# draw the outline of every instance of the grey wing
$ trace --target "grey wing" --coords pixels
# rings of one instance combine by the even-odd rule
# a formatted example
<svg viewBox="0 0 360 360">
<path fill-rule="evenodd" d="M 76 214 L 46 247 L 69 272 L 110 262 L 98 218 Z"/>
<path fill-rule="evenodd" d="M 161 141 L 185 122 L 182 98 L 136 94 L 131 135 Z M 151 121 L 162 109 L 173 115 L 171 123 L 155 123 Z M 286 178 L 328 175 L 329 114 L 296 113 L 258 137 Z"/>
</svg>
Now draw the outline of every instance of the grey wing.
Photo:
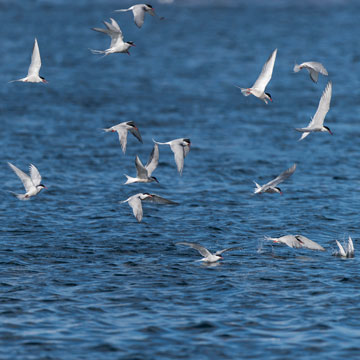
<svg viewBox="0 0 360 360">
<path fill-rule="evenodd" d="M 8 164 L 10 167 L 16 174 L 20 179 L 21 180 L 26 191 L 27 192 L 31 189 L 32 189 L 34 185 L 30 177 L 21 170 L 9 162 L 8 163 Z"/>
<path fill-rule="evenodd" d="M 155 194 L 151 194 L 151 197 L 148 197 L 143 200 L 143 201 L 154 202 L 152 203 L 163 204 L 170 204 L 175 205 L 179 203 L 177 203 L 159 196 Z"/>
<path fill-rule="evenodd" d="M 130 129 L 129 130 L 141 143 L 143 143 L 141 135 L 137 127 L 136 128 L 133 127 Z"/>
<path fill-rule="evenodd" d="M 264 91 L 272 76 L 274 64 L 276 59 L 277 51 L 277 49 L 275 49 L 270 56 L 264 65 L 261 73 L 252 87 L 262 91 Z"/>
<path fill-rule="evenodd" d="M 36 38 L 35 38 L 32 55 L 31 59 L 31 63 L 28 70 L 28 76 L 33 75 L 38 75 L 41 67 L 41 60 L 38 43 Z"/>
<path fill-rule="evenodd" d="M 300 247 L 304 247 L 309 249 L 316 250 L 325 251 L 325 250 L 322 246 L 315 242 L 309 239 L 304 236 L 300 235 L 295 235 L 295 238 L 299 241 L 302 246 Z"/>
<path fill-rule="evenodd" d="M 37 168 L 32 164 L 30 164 L 30 176 L 33 183 L 36 186 L 40 185 L 41 183 L 42 178 Z"/>
<path fill-rule="evenodd" d="M 309 69 L 309 73 L 310 77 L 314 83 L 317 83 L 319 75 L 320 74 L 316 71 L 312 69 Z"/>
<path fill-rule="evenodd" d="M 263 186 L 268 186 L 273 187 L 277 185 L 282 182 L 289 177 L 295 172 L 296 168 L 296 164 L 294 163 L 291 167 L 283 172 L 273 180 Z"/>
<path fill-rule="evenodd" d="M 179 142 L 175 142 L 170 144 L 171 150 L 172 150 L 174 154 L 174 158 L 177 166 L 178 171 L 180 174 L 181 175 L 183 171 L 185 154 L 184 146 L 182 146 Z"/>
<path fill-rule="evenodd" d="M 136 197 L 133 197 L 128 201 L 129 205 L 132 209 L 135 217 L 138 221 L 139 222 L 141 222 L 143 216 L 143 212 L 142 205 L 140 198 L 138 196 L 134 196 Z"/>
<path fill-rule="evenodd" d="M 126 150 L 127 140 L 127 130 L 123 127 L 118 127 L 120 128 L 116 128 L 117 133 L 118 131 L 119 139 L 123 153 L 125 154 Z"/>
<path fill-rule="evenodd" d="M 312 62 L 308 62 L 301 64 L 304 66 L 308 68 L 310 68 L 317 72 L 322 74 L 323 75 L 328 76 L 328 73 L 326 69 L 321 63 L 317 62 L 314 62 L 310 61 Z"/>
<path fill-rule="evenodd" d="M 243 249 L 242 247 L 238 246 L 234 247 L 228 248 L 218 251 L 216 251 L 215 255 L 220 255 L 225 252 L 230 251 L 241 249 Z"/>
<path fill-rule="evenodd" d="M 330 108 L 330 104 L 332 93 L 332 83 L 333 82 L 329 81 L 322 95 L 316 112 L 313 118 L 309 124 L 308 127 L 312 127 L 316 128 L 318 127 L 322 127 L 326 115 Z"/>
<path fill-rule="evenodd" d="M 145 12 L 142 5 L 137 5 L 139 6 L 134 6 L 133 10 L 134 20 L 135 24 L 140 28 L 141 28 L 144 22 Z"/>
<path fill-rule="evenodd" d="M 190 151 L 190 145 L 185 145 L 184 147 L 183 145 L 184 155 L 184 159 Z"/>
<path fill-rule="evenodd" d="M 207 257 L 212 255 L 206 248 L 196 243 L 186 242 L 179 242 L 175 244 L 178 245 L 185 245 L 195 249 L 199 251 L 199 252 L 203 257 Z"/>
<path fill-rule="evenodd" d="M 144 166 L 143 165 L 141 161 L 138 156 L 136 156 L 135 163 L 136 168 L 137 172 L 137 177 L 142 179 L 146 179 L 148 176 L 148 172 Z"/>
<path fill-rule="evenodd" d="M 349 235 L 348 243 L 347 256 L 349 257 L 353 257 L 354 255 L 354 247 L 353 242 L 351 237 Z"/>
<path fill-rule="evenodd" d="M 159 150 L 158 143 L 157 145 L 155 142 L 154 147 L 151 153 L 148 161 L 145 167 L 147 170 L 147 172 L 148 176 L 152 176 L 151 175 L 156 168 L 157 168 L 159 160 Z"/>
</svg>

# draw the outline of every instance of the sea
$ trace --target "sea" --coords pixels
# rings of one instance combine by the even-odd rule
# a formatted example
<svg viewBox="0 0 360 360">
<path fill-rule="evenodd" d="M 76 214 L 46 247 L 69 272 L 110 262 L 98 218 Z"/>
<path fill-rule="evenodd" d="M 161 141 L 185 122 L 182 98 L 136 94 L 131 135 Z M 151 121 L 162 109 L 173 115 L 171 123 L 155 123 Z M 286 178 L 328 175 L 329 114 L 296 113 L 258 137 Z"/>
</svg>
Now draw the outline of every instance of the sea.
<svg viewBox="0 0 360 360">
<path fill-rule="evenodd" d="M 146 15 L 142 29 L 136 28 L 131 12 L 113 12 L 135 3 L 121 0 L 0 0 L 0 154 L 0 360 L 68 360 L 263 359 L 360 359 L 360 350 L 360 148 L 360 3 L 355 0 L 272 0 L 198 0 L 152 1 L 157 17 Z M 145 164 L 156 141 L 165 142 L 179 138 L 190 138 L 192 147 L 186 158 L 182 177 L 178 172 L 170 146 L 160 146 L 159 167 L 153 172 L 159 183 L 124 185 L 126 175 L 135 176 L 135 155 Z M 305 127 L 314 115 L 327 82 L 333 81 L 332 104 L 324 122 L 334 133 L 312 133 L 303 142 L 295 128 Z M 120 24 L 125 40 L 135 43 L 128 54 L 94 55 L 88 49 L 104 50 L 110 46 L 110 37 L 92 30 L 113 18 Z M 31 163 L 37 167 L 47 188 L 29 201 L 20 201 L 10 192 L 25 193 L 21 181 L 9 167 L 7 161 L 26 172 Z M 272 79 L 266 88 L 274 100 L 267 105 L 255 96 L 244 97 L 238 87 L 251 87 L 271 53 L 278 48 Z M 167 205 L 143 202 L 144 219 L 139 224 L 128 204 L 120 202 L 141 191 L 156 194 L 179 204 Z M 322 245 L 327 251 L 296 249 L 264 239 L 298 233 Z M 35 38 L 39 44 L 42 62 L 40 73 L 49 83 L 8 82 L 26 76 Z M 298 168 L 291 177 L 279 185 L 283 193 L 254 195 L 254 182 L 267 183 L 296 162 Z M 128 134 L 126 154 L 122 153 L 117 134 L 102 130 L 125 121 L 135 121 L 144 143 Z M 242 249 L 226 252 L 217 264 L 204 264 L 198 251 L 177 242 L 195 242 L 213 251 L 241 245 Z M 313 83 L 306 70 L 293 73 L 294 63 L 320 61 L 330 73 Z M 355 258 L 338 258 L 336 240 L 345 243 L 350 235 L 354 241 Z"/>
</svg>

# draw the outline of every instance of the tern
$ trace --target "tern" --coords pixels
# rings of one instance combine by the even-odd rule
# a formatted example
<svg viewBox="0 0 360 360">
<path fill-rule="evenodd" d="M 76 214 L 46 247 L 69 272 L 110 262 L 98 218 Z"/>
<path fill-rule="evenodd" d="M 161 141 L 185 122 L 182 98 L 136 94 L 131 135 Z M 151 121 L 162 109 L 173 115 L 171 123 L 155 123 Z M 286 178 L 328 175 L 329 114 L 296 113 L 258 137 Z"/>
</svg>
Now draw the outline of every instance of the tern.
<svg viewBox="0 0 360 360">
<path fill-rule="evenodd" d="M 278 193 L 282 194 L 281 190 L 277 185 L 284 181 L 294 173 L 296 169 L 296 164 L 294 163 L 290 168 L 281 173 L 281 174 L 271 181 L 261 186 L 257 183 L 254 181 L 256 187 L 254 190 L 254 194 L 263 193 Z"/>
<path fill-rule="evenodd" d="M 43 77 L 38 75 L 41 67 L 41 60 L 39 48 L 38 43 L 36 38 L 35 38 L 32 55 L 31 59 L 31 63 L 29 67 L 27 76 L 23 78 L 15 80 L 10 81 L 10 82 L 14 82 L 18 81 L 22 82 L 43 83 L 47 83 L 46 79 Z"/>
<path fill-rule="evenodd" d="M 336 240 L 336 242 L 339 248 L 339 252 L 335 253 L 335 255 L 347 258 L 353 258 L 354 256 L 354 247 L 353 242 L 350 236 L 349 235 L 347 246 L 345 244 L 344 248 L 340 243 L 340 242 Z"/>
<path fill-rule="evenodd" d="M 159 159 L 159 152 L 158 145 L 154 143 L 154 147 L 151 153 L 148 161 L 145 167 L 137 155 L 135 159 L 135 164 L 137 172 L 136 178 L 131 177 L 125 174 L 127 180 L 125 184 L 137 183 L 142 182 L 140 183 L 159 182 L 155 177 L 151 176 L 152 172 L 155 170 L 158 165 Z"/>
<path fill-rule="evenodd" d="M 32 197 L 38 194 L 42 189 L 47 187 L 41 183 L 42 178 L 37 168 L 32 164 L 30 164 L 30 176 L 26 174 L 21 170 L 9 162 L 7 163 L 11 168 L 21 180 L 27 193 L 23 194 L 19 194 L 13 193 L 19 200 L 28 200 Z"/>
<path fill-rule="evenodd" d="M 272 76 L 273 70 L 274 65 L 277 53 L 277 49 L 275 49 L 270 56 L 264 65 L 261 73 L 251 88 L 243 88 L 236 86 L 241 89 L 241 91 L 244 96 L 248 96 L 251 94 L 257 97 L 262 100 L 267 104 L 269 99 L 272 103 L 272 98 L 270 93 L 265 92 L 265 88 L 270 81 Z"/>
<path fill-rule="evenodd" d="M 178 172 L 182 175 L 184 164 L 184 160 L 190 150 L 191 143 L 190 139 L 186 138 L 180 138 L 164 143 L 158 142 L 153 139 L 154 143 L 161 145 L 170 145 L 170 147 L 174 154 L 174 158 L 177 166 Z"/>
<path fill-rule="evenodd" d="M 104 22 L 106 29 L 100 28 L 92 28 L 92 30 L 104 33 L 111 37 L 111 43 L 109 48 L 103 51 L 99 50 L 95 50 L 89 49 L 94 54 L 104 54 L 104 56 L 114 53 L 126 53 L 130 55 L 129 48 L 136 45 L 132 41 L 124 42 L 122 32 L 117 22 L 112 18 L 110 18 L 111 24 L 105 21 Z"/>
<path fill-rule="evenodd" d="M 227 251 L 231 251 L 239 249 L 243 249 L 240 246 L 228 248 L 221 250 L 217 251 L 213 254 L 207 249 L 199 244 L 195 243 L 187 242 L 179 242 L 175 244 L 178 245 L 185 245 L 195 249 L 203 256 L 203 258 L 197 261 L 202 261 L 208 263 L 212 263 L 216 262 L 221 259 L 223 259 L 222 254 Z"/>
<path fill-rule="evenodd" d="M 128 121 L 130 122 L 123 122 L 109 128 L 103 129 L 106 132 L 117 132 L 119 136 L 119 139 L 123 153 L 125 154 L 126 150 L 127 140 L 127 134 L 129 130 L 141 143 L 143 142 L 140 134 L 139 130 L 133 121 Z"/>
<path fill-rule="evenodd" d="M 115 10 L 115 12 L 124 12 L 131 11 L 133 12 L 134 20 L 135 24 L 140 28 L 141 28 L 144 22 L 145 13 L 147 12 L 151 15 L 154 16 L 155 14 L 154 9 L 151 5 L 147 4 L 136 4 L 127 9 L 123 9 Z"/>
<path fill-rule="evenodd" d="M 330 108 L 330 104 L 332 93 L 332 83 L 333 82 L 329 81 L 325 89 L 319 102 L 318 108 L 314 116 L 311 120 L 307 127 L 303 128 L 296 128 L 296 130 L 303 133 L 298 141 L 300 141 L 307 137 L 311 132 L 327 132 L 332 135 L 331 131 L 328 127 L 323 125 L 325 117 L 328 112 Z"/>
<path fill-rule="evenodd" d="M 317 83 L 319 75 L 319 73 L 325 76 L 328 76 L 328 72 L 322 64 L 318 62 L 305 62 L 299 65 L 295 64 L 293 71 L 296 73 L 300 71 L 301 69 L 305 68 L 309 73 L 310 77 L 313 82 Z"/>
<path fill-rule="evenodd" d="M 275 242 L 276 243 L 282 243 L 292 248 L 308 248 L 306 249 L 325 251 L 325 250 L 322 246 L 315 242 L 301 235 L 286 235 L 278 238 L 266 237 L 265 236 L 265 240 L 270 240 Z"/>
<path fill-rule="evenodd" d="M 159 196 L 155 194 L 143 193 L 138 193 L 119 203 L 123 203 L 128 202 L 129 206 L 132 208 L 134 216 L 138 221 L 140 223 L 143 217 L 142 201 L 147 201 L 156 203 L 161 204 L 177 205 L 178 203 L 168 200 Z"/>
</svg>

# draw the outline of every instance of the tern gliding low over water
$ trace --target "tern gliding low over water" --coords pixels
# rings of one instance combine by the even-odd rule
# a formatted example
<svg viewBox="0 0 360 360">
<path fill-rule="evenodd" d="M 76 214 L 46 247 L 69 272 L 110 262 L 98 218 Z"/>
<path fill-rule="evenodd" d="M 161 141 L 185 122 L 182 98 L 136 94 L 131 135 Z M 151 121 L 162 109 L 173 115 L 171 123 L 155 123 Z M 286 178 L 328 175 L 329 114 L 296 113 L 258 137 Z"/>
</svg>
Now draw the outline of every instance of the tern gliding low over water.
<svg viewBox="0 0 360 360">
<path fill-rule="evenodd" d="M 308 248 L 306 249 L 325 251 L 325 250 L 322 246 L 315 242 L 301 235 L 286 235 L 278 238 L 266 237 L 265 236 L 265 240 L 270 240 L 276 243 L 282 243 L 292 248 Z"/>
<path fill-rule="evenodd" d="M 136 4 L 127 9 L 123 9 L 115 10 L 115 12 L 124 12 L 131 11 L 133 12 L 134 20 L 135 24 L 140 28 L 141 28 L 144 22 L 145 14 L 146 12 L 153 16 L 156 15 L 152 6 L 148 4 Z"/>
<path fill-rule="evenodd" d="M 274 179 L 271 181 L 261 186 L 257 183 L 254 181 L 256 187 L 254 190 L 254 194 L 265 193 L 277 193 L 282 194 L 281 190 L 277 185 L 284 181 L 294 173 L 296 169 L 296 164 L 294 164 L 291 167 L 283 172 Z"/>
</svg>

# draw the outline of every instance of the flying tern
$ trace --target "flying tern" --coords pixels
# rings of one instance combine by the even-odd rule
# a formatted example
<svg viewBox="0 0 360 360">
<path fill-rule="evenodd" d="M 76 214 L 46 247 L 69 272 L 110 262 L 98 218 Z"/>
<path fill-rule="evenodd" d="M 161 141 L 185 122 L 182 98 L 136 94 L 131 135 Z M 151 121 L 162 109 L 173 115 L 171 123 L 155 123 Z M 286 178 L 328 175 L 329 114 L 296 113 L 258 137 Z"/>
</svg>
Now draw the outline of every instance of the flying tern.
<svg viewBox="0 0 360 360">
<path fill-rule="evenodd" d="M 135 159 L 135 164 L 137 172 L 136 178 L 131 177 L 127 175 L 125 175 L 127 179 L 126 184 L 136 183 L 140 182 L 145 183 L 154 182 L 159 182 L 155 177 L 151 176 L 152 172 L 155 170 L 158 165 L 159 159 L 159 152 L 158 145 L 155 143 L 147 164 L 144 166 L 137 155 Z"/>
<path fill-rule="evenodd" d="M 154 9 L 151 5 L 147 4 L 136 4 L 127 9 L 123 9 L 115 10 L 115 12 L 124 12 L 131 11 L 133 12 L 134 20 L 135 24 L 140 28 L 141 28 L 144 22 L 144 18 L 146 12 L 153 16 L 155 15 Z"/>
<path fill-rule="evenodd" d="M 203 258 L 197 261 L 202 261 L 208 263 L 212 263 L 216 262 L 221 259 L 223 259 L 222 254 L 227 251 L 231 251 L 243 248 L 239 246 L 224 249 L 222 250 L 217 251 L 213 254 L 207 249 L 199 244 L 195 243 L 187 242 L 179 242 L 175 244 L 178 245 L 185 245 L 195 249 L 203 256 Z"/>
<path fill-rule="evenodd" d="M 323 125 L 325 117 L 328 112 L 330 108 L 330 104 L 332 93 L 332 83 L 333 82 L 329 81 L 322 95 L 316 112 L 314 116 L 311 120 L 307 127 L 303 128 L 296 128 L 296 130 L 303 133 L 298 141 L 300 141 L 307 137 L 311 132 L 327 132 L 332 135 L 331 131 L 328 127 Z"/>
<path fill-rule="evenodd" d="M 335 255 L 347 258 L 353 258 L 354 256 L 354 247 L 353 242 L 350 236 L 349 236 L 347 245 L 346 245 L 343 247 L 340 243 L 340 242 L 336 240 L 336 242 L 339 248 L 339 253 L 338 251 Z"/>
<path fill-rule="evenodd" d="M 41 83 L 39 82 L 47 83 L 47 82 L 44 77 L 38 75 L 41 67 L 41 60 L 39 48 L 38 43 L 36 38 L 35 38 L 32 55 L 31 59 L 31 63 L 29 67 L 27 76 L 23 78 L 15 80 L 10 81 L 10 82 L 14 82 L 19 81 L 24 82 Z"/>
<path fill-rule="evenodd" d="M 273 70 L 274 65 L 277 53 L 277 49 L 275 49 L 270 56 L 264 65 L 261 73 L 251 88 L 243 88 L 236 86 L 241 89 L 241 91 L 244 96 L 248 96 L 251 94 L 257 97 L 262 100 L 267 104 L 268 100 L 272 101 L 272 97 L 271 97 L 270 93 L 265 92 L 265 88 L 270 81 L 272 76 Z"/>
<path fill-rule="evenodd" d="M 184 160 L 190 150 L 191 143 L 190 139 L 186 138 L 180 138 L 167 142 L 163 143 L 153 140 L 155 144 L 164 145 L 170 145 L 170 147 L 174 154 L 174 158 L 177 166 L 178 172 L 182 175 L 184 164 Z"/>
<path fill-rule="evenodd" d="M 304 68 L 309 71 L 310 78 L 311 78 L 313 82 L 317 83 L 319 75 L 319 73 L 325 76 L 328 76 L 328 72 L 322 64 L 318 62 L 305 62 L 299 65 L 295 64 L 293 71 L 296 73 L 300 71 L 300 70 Z"/>
<path fill-rule="evenodd" d="M 306 249 L 325 251 L 325 250 L 322 246 L 315 242 L 301 235 L 286 235 L 278 238 L 266 237 L 265 236 L 265 240 L 270 240 L 275 242 L 276 243 L 282 243 L 292 248 L 308 248 Z"/>
<path fill-rule="evenodd" d="M 30 172 L 30 176 L 26 174 L 21 170 L 9 162 L 7 163 L 11 168 L 21 180 L 26 191 L 26 194 L 19 194 L 13 193 L 18 199 L 23 200 L 29 200 L 32 196 L 36 195 L 43 189 L 47 187 L 41 183 L 42 178 L 37 168 L 31 163 L 29 168 Z"/>
<path fill-rule="evenodd" d="M 166 199 L 159 196 L 155 194 L 143 193 L 138 193 L 119 203 L 123 203 L 128 202 L 129 206 L 132 208 L 134 216 L 138 221 L 140 223 L 143 217 L 142 201 L 147 201 L 155 203 L 162 204 L 177 205 L 177 203 Z"/>
<path fill-rule="evenodd" d="M 124 42 L 122 32 L 117 22 L 112 18 L 110 18 L 111 24 L 105 21 L 104 22 L 106 29 L 100 28 L 92 28 L 92 30 L 104 33 L 111 37 L 111 43 L 109 48 L 103 51 L 101 50 L 95 50 L 89 49 L 94 54 L 104 54 L 104 56 L 114 53 L 126 53 L 130 55 L 129 48 L 136 45 L 132 41 Z"/>
<path fill-rule="evenodd" d="M 127 140 L 127 134 L 129 130 L 141 143 L 143 142 L 140 134 L 139 130 L 133 121 L 128 121 L 130 122 L 123 122 L 117 125 L 113 126 L 109 128 L 103 129 L 106 132 L 117 132 L 119 136 L 119 139 L 123 153 L 125 154 L 126 150 Z"/>
<path fill-rule="evenodd" d="M 281 173 L 281 174 L 271 181 L 261 186 L 257 183 L 254 181 L 256 187 L 254 190 L 254 194 L 263 193 L 278 193 L 282 194 L 281 190 L 277 185 L 284 181 L 294 173 L 296 169 L 296 164 L 293 164 L 290 168 Z"/>
</svg>

